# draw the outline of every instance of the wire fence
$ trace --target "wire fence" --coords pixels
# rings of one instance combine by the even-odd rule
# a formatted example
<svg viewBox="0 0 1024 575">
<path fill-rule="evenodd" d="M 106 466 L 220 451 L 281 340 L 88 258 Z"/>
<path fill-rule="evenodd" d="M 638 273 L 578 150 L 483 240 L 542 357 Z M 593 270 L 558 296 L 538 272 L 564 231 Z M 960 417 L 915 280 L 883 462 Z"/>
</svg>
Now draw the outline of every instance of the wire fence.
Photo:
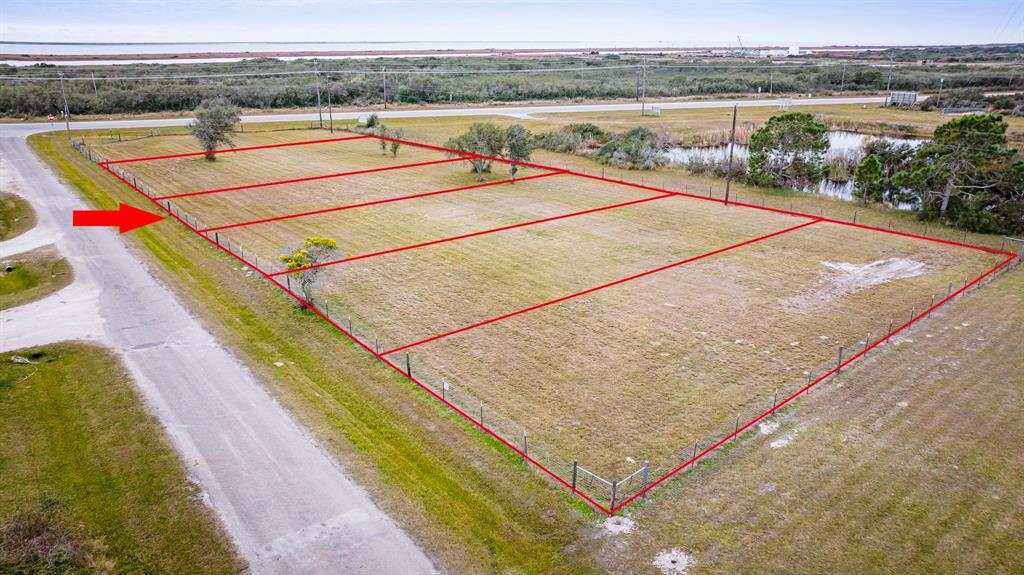
<svg viewBox="0 0 1024 575">
<path fill-rule="evenodd" d="M 620 479 L 608 478 L 574 460 L 565 459 L 531 438 L 530 431 L 526 426 L 503 415 L 484 399 L 471 392 L 472 382 L 464 382 L 459 374 L 435 367 L 414 349 L 394 354 L 386 353 L 397 344 L 381 338 L 366 320 L 355 316 L 343 303 L 332 306 L 329 300 L 309 296 L 293 285 L 288 273 L 274 278 L 279 284 L 352 338 L 476 426 L 510 448 L 517 456 L 540 467 L 575 493 L 587 499 L 607 512 L 614 512 L 671 478 L 688 472 L 725 451 L 749 434 L 756 433 L 755 425 L 798 398 L 817 392 L 818 384 L 840 377 L 853 361 L 894 345 L 910 330 L 933 313 L 940 304 L 960 299 L 979 289 L 1002 273 L 1018 265 L 1024 257 L 1024 241 L 1018 238 L 982 236 L 989 248 L 1016 247 L 1017 257 L 994 272 L 979 278 L 967 277 L 950 281 L 943 291 L 918 295 L 917 304 L 888 316 L 873 316 L 863 327 L 863 338 L 836 343 L 836 354 L 814 365 L 790 367 L 800 373 L 799 377 L 781 375 L 774 379 L 785 382 L 771 389 L 766 389 L 737 409 L 735 415 L 722 416 L 712 431 L 681 446 L 675 455 L 653 464 L 646 461 Z M 278 261 L 259 260 L 259 254 L 236 241 L 229 233 L 202 232 L 207 226 L 198 218 L 171 200 L 157 200 L 165 210 L 223 249 L 253 263 L 255 276 L 285 271 Z M 117 165 L 107 165 L 106 169 L 150 199 L 159 197 L 156 188 Z M 71 140 L 76 149 L 92 161 L 103 165 L 104 159 L 81 139 Z M 950 236 L 949 241 L 978 240 L 937 226 L 928 229 L 933 237 Z M 763 198 L 758 204 L 765 208 L 791 209 L 784 200 Z M 635 180 L 621 182 L 654 187 L 666 183 L 636 174 Z M 889 229 L 919 233 L 921 229 L 900 230 L 908 221 L 889 221 Z M 708 198 L 719 199 L 722 193 L 711 186 L 707 190 Z M 698 190 L 683 187 L 682 192 L 692 193 Z M 735 191 L 729 200 L 741 201 Z"/>
</svg>

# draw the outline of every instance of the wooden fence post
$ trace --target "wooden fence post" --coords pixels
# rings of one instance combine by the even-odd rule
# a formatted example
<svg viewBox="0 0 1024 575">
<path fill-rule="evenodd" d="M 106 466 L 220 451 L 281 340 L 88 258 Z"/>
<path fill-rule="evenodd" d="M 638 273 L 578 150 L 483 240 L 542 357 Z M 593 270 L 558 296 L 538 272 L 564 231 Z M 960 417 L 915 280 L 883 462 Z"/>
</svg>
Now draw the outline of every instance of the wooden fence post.
<svg viewBox="0 0 1024 575">
<path fill-rule="evenodd" d="M 614 509 L 615 507 L 616 496 L 617 488 L 617 481 L 613 481 L 611 487 L 611 498 L 610 505 L 609 509 Z"/>
<path fill-rule="evenodd" d="M 836 374 L 838 375 L 841 371 L 842 362 L 843 354 L 843 346 L 839 346 L 837 357 L 837 369 Z"/>
<path fill-rule="evenodd" d="M 411 363 L 410 354 L 406 352 L 406 360 L 407 374 L 410 378 L 411 376 Z"/>
<path fill-rule="evenodd" d="M 572 476 L 572 490 L 576 492 L 578 462 L 574 461 L 573 463 Z M 603 173 L 603 167 L 602 170 Z"/>
</svg>

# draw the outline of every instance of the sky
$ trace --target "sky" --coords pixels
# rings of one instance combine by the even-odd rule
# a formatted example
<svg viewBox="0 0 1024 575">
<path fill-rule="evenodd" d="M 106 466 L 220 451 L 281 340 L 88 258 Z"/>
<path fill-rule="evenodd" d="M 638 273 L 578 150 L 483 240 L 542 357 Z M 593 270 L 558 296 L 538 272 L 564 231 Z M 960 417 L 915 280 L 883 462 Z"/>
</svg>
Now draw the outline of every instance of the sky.
<svg viewBox="0 0 1024 575">
<path fill-rule="evenodd" d="M 525 0 L 116 0 L 3 0 L 0 4 L 0 41 L 63 42 L 192 42 L 321 41 L 344 42 L 386 41 L 547 42 L 559 41 L 584 42 L 596 47 L 678 45 L 736 45 L 738 36 L 745 45 L 898 44 L 951 44 L 1024 42 L 1024 0 L 575 0 L 553 1 Z"/>
</svg>

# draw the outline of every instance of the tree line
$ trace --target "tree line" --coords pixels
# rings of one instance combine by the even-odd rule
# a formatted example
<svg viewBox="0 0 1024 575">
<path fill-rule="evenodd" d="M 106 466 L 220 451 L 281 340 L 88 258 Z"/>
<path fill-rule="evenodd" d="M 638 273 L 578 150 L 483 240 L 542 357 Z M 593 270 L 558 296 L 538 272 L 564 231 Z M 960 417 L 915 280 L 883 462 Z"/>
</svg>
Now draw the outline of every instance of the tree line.
<svg viewBox="0 0 1024 575">
<path fill-rule="evenodd" d="M 939 221 L 974 232 L 1024 234 L 1024 163 L 1018 150 L 1008 147 L 1006 120 L 996 114 L 972 114 L 956 118 L 936 128 L 932 139 L 917 147 L 883 140 L 872 140 L 865 147 L 865 156 L 854 170 L 854 196 L 866 203 L 909 204 L 921 220 Z M 829 147 L 826 127 L 805 111 L 773 115 L 751 138 L 747 180 L 757 186 L 776 186 L 802 189 L 828 175 L 824 157 Z"/>
<path fill-rule="evenodd" d="M 659 98 L 725 94 L 817 94 L 894 90 L 931 90 L 959 88 L 1006 89 L 1024 83 L 1024 77 L 1003 66 L 965 65 L 903 65 L 892 70 L 871 64 L 781 65 L 762 60 L 694 63 L 683 59 L 657 58 L 648 61 L 644 75 L 635 57 L 604 57 L 548 59 L 466 58 L 379 59 L 370 61 L 332 61 L 321 66 L 319 76 L 321 101 L 341 106 L 379 106 L 386 102 L 398 104 L 474 103 L 496 101 L 598 99 Z M 242 109 L 272 109 L 311 107 L 317 105 L 316 63 L 311 60 L 285 61 L 262 59 L 228 64 L 131 64 L 108 67 L 0 66 L 0 115 L 18 117 L 58 114 L 62 107 L 60 83 L 55 77 L 62 72 L 72 115 L 190 111 L 207 99 L 223 97 Z M 254 74 L 271 73 L 283 75 L 216 77 L 224 73 Z M 383 70 L 391 67 L 385 87 Z M 105 77 L 129 77 L 133 80 L 110 80 Z M 157 77 L 192 75 L 188 78 Z"/>
</svg>

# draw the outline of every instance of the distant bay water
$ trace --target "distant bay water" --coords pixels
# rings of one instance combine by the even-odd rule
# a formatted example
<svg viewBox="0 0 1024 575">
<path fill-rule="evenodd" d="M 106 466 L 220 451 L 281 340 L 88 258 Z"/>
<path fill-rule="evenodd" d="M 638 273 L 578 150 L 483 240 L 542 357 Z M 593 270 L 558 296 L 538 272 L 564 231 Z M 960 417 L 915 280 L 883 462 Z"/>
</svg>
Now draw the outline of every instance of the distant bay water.
<svg viewBox="0 0 1024 575">
<path fill-rule="evenodd" d="M 618 48 L 688 48 L 687 43 L 646 41 L 634 42 L 585 42 L 563 41 L 498 42 L 492 41 L 436 42 L 266 42 L 180 43 L 37 43 L 6 41 L 0 43 L 0 63 L 21 66 L 42 62 L 63 65 L 99 65 L 110 64 L 187 62 L 192 63 L 240 61 L 246 57 L 210 58 L 211 53 L 280 53 L 280 59 L 309 58 L 300 53 L 317 52 L 346 52 L 351 53 L 320 57 L 325 58 L 374 58 L 377 54 L 365 55 L 358 52 L 388 52 L 392 55 L 413 55 L 425 51 L 437 51 L 436 56 L 444 56 L 446 51 L 454 53 L 469 50 L 492 50 L 497 53 L 533 50 L 547 50 L 573 52 L 588 50 L 600 50 L 613 52 Z M 176 55 L 167 59 L 119 59 L 47 60 L 46 55 L 118 56 L 123 55 L 164 55 Z M 44 56 L 36 60 L 13 60 L 11 56 Z M 702 43 L 699 48 L 718 47 Z"/>
</svg>

